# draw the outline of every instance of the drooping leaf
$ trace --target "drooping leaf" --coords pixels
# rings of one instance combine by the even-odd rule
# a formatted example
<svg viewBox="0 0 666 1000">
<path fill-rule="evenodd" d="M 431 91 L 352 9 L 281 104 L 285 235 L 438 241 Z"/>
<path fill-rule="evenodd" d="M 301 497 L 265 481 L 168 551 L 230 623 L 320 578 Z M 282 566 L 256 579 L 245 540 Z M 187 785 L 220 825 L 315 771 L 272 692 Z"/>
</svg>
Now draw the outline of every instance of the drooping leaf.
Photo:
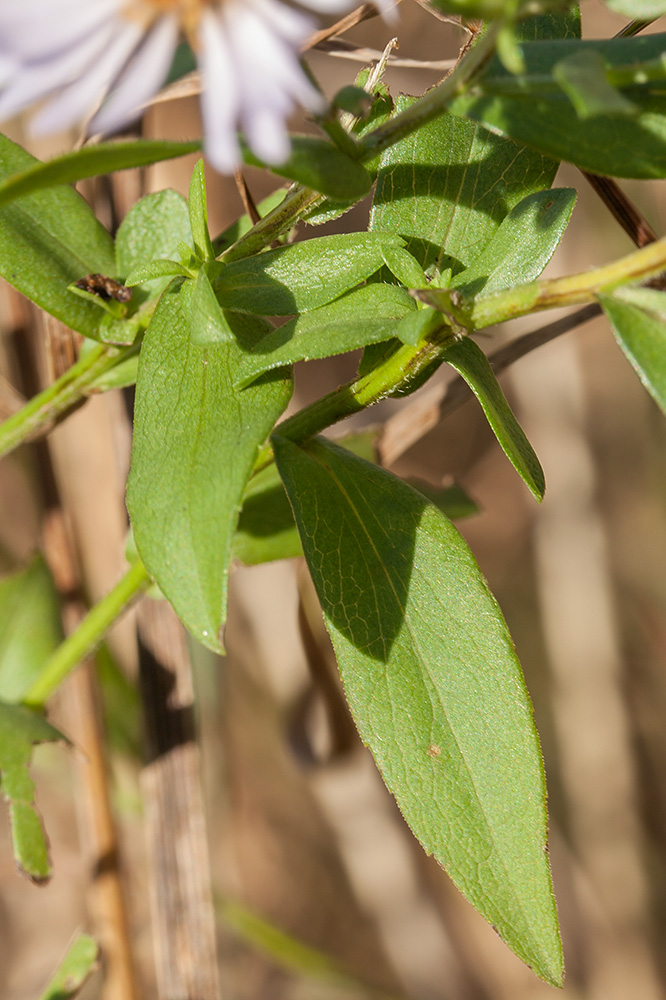
<svg viewBox="0 0 666 1000">
<path fill-rule="evenodd" d="M 373 179 L 363 166 L 330 143 L 312 136 L 300 135 L 292 135 L 290 156 L 285 163 L 268 167 L 272 172 L 291 181 L 295 181 L 335 200 L 360 200 L 370 191 Z M 243 158 L 248 165 L 265 166 L 246 146 L 243 150 Z"/>
<path fill-rule="evenodd" d="M 99 948 L 96 941 L 88 935 L 80 934 L 70 947 L 50 982 L 41 996 L 39 1000 L 69 1000 L 77 995 L 89 977 L 96 969 L 99 959 Z"/>
<path fill-rule="evenodd" d="M 215 254 L 210 237 L 208 225 L 207 204 L 204 167 L 203 160 L 199 160 L 195 166 L 191 178 L 188 203 L 190 223 L 195 252 L 201 261 L 209 261 L 214 259 Z"/>
<path fill-rule="evenodd" d="M 542 500 L 545 490 L 545 481 L 543 471 L 536 455 L 525 434 L 509 406 L 486 356 L 474 341 L 467 337 L 453 344 L 444 354 L 444 360 L 454 368 L 468 384 L 481 404 L 490 425 L 505 453 L 537 500 Z"/>
<path fill-rule="evenodd" d="M 576 191 L 572 189 L 551 189 L 529 195 L 508 213 L 484 249 L 471 266 L 451 279 L 451 287 L 458 288 L 466 295 L 474 295 L 480 292 L 489 293 L 517 284 L 535 280 L 541 273 L 557 248 L 571 215 L 576 199 Z"/>
<path fill-rule="evenodd" d="M 666 414 L 666 293 L 647 289 L 618 289 L 615 293 L 602 295 L 598 297 L 608 318 L 618 343 L 645 387 Z M 623 297 L 629 292 L 628 298 Z"/>
<path fill-rule="evenodd" d="M 40 556 L 36 556 L 25 570 L 0 581 L 0 700 L 10 703 L 19 702 L 39 674 L 44 662 L 63 639 L 63 635 L 58 595 L 50 572 Z"/>
<path fill-rule="evenodd" d="M 240 347 L 234 342 L 199 348 L 190 343 L 189 319 L 183 312 L 177 281 L 163 295 L 147 331 L 141 353 L 136 395 L 134 440 L 127 500 L 137 547 L 144 564 L 187 627 L 206 647 L 221 651 L 220 633 L 226 617 L 227 572 L 242 496 L 259 447 L 289 400 L 292 384 L 280 372 L 241 392 L 234 390 Z M 264 321 L 236 314 L 232 319 L 235 337 L 248 348 L 271 328 Z"/>
<path fill-rule="evenodd" d="M 382 250 L 386 247 L 403 245 L 399 237 L 382 234 L 350 233 L 317 238 L 283 247 L 231 263 L 226 266 L 214 283 L 215 291 L 223 308 L 264 315 L 292 315 L 322 306 L 332 301 L 367 278 L 383 265 Z"/>
<path fill-rule="evenodd" d="M 257 344 L 253 352 L 242 359 L 239 368 L 241 386 L 249 384 L 260 374 L 269 369 L 298 361 L 333 356 L 384 340 L 393 335 L 402 317 L 415 311 L 415 303 L 405 290 L 393 285 L 371 284 L 350 292 L 329 304 L 299 315 L 271 332 Z"/>
<path fill-rule="evenodd" d="M 275 456 L 295 514 L 306 558 L 321 602 L 353 716 L 407 822 L 428 853 L 433 853 L 471 903 L 492 923 L 510 947 L 546 981 L 561 985 L 562 956 L 546 851 L 546 819 L 544 775 L 529 698 L 506 624 L 464 540 L 444 515 L 415 491 L 389 474 L 318 438 L 301 447 L 274 435 Z"/>
<path fill-rule="evenodd" d="M 191 236 L 187 203 L 181 195 L 170 189 L 145 196 L 132 207 L 119 227 L 115 243 L 117 273 L 125 280 L 131 273 L 167 259 L 178 258 L 178 244 L 191 240 Z M 137 304 L 145 300 L 157 297 L 169 283 L 170 275 L 176 272 L 158 269 L 149 277 L 139 275 L 140 290 L 136 291 L 133 301 Z"/>
<path fill-rule="evenodd" d="M 524 75 L 514 76 L 506 72 L 499 60 L 494 60 L 478 84 L 450 104 L 451 113 L 476 120 L 541 152 L 569 161 L 586 170 L 611 176 L 645 178 L 666 176 L 666 66 L 658 80 L 656 72 L 642 74 L 642 65 L 660 66 L 665 44 L 665 35 L 647 35 L 639 37 L 589 41 L 555 40 L 523 43 L 520 47 L 526 69 Z M 555 67 L 574 55 L 580 61 L 586 56 L 603 61 L 610 84 L 639 110 L 634 117 L 621 117 L 621 129 L 616 115 L 600 114 L 582 119 L 555 77 Z"/>
<path fill-rule="evenodd" d="M 201 149 L 201 141 L 183 142 L 173 142 L 162 140 L 135 140 L 128 142 L 110 142 L 87 146 L 45 162 L 34 161 L 29 165 L 17 168 L 0 182 L 0 207 L 14 200 L 47 188 L 68 184 L 90 177 L 126 169 L 146 166 L 153 163 L 183 156 Z"/>
<path fill-rule="evenodd" d="M 0 702 L 0 786 L 4 797 L 8 803 L 14 856 L 19 868 L 28 878 L 37 883 L 45 883 L 50 877 L 51 873 L 46 836 L 34 804 L 34 783 L 28 771 L 33 745 L 40 743 L 61 740 L 65 738 L 45 720 L 43 716 L 22 705 L 12 705 Z"/>
<path fill-rule="evenodd" d="M 74 295 L 67 289 L 69 285 L 88 274 L 97 273 L 114 276 L 115 262 L 111 238 L 82 197 L 70 188 L 61 186 L 48 191 L 34 193 L 15 204 L 0 209 L 0 275 L 28 298 L 73 329 L 89 337 L 96 338 L 103 313 L 97 306 Z M 0 134 L 0 178 L 4 179 L 18 172 L 40 166 L 39 162 L 18 145 Z"/>
</svg>

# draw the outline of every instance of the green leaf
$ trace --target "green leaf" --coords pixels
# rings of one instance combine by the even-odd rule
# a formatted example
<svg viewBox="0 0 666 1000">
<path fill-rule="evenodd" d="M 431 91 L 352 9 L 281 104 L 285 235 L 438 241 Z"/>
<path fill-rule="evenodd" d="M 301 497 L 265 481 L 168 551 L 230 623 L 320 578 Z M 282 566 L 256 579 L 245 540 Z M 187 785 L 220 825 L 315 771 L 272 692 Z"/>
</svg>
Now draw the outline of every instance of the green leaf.
<svg viewBox="0 0 666 1000">
<path fill-rule="evenodd" d="M 383 265 L 382 251 L 387 247 L 403 245 L 399 237 L 382 234 L 351 233 L 316 238 L 276 249 L 228 264 L 214 283 L 215 292 L 224 308 L 263 315 L 292 315 L 325 305 L 367 278 Z"/>
<path fill-rule="evenodd" d="M 240 238 L 248 233 L 254 225 L 248 214 L 244 214 L 221 233 L 213 242 L 214 253 L 217 257 Z M 285 188 L 279 188 L 266 198 L 259 202 L 257 206 L 258 215 L 262 218 L 279 205 L 284 199 L 286 192 Z"/>
<path fill-rule="evenodd" d="M 134 342 L 132 352 L 123 352 L 113 366 L 109 368 L 96 378 L 89 386 L 90 391 L 107 391 L 111 389 L 128 387 L 136 383 L 140 343 Z"/>
<path fill-rule="evenodd" d="M 67 1000 L 76 996 L 90 976 L 95 970 L 99 961 L 99 949 L 96 941 L 88 935 L 81 934 L 75 940 L 60 964 L 55 974 L 42 994 L 40 1000 Z"/>
<path fill-rule="evenodd" d="M 38 676 L 45 661 L 61 642 L 63 638 L 59 599 L 51 574 L 41 556 L 36 556 L 25 570 L 0 581 L 0 700 L 11 703 L 19 702 Z"/>
<path fill-rule="evenodd" d="M 456 483 L 440 488 L 434 487 L 427 483 L 409 478 L 408 483 L 431 502 L 437 508 L 450 519 L 460 519 L 472 516 L 479 512 L 479 507 L 469 496 L 464 489 Z"/>
<path fill-rule="evenodd" d="M 182 285 L 181 302 L 182 311 L 189 321 L 192 344 L 200 347 L 233 341 L 233 332 L 215 295 L 205 267 L 201 267 L 194 281 L 187 281 Z"/>
<path fill-rule="evenodd" d="M 450 268 L 456 273 L 471 265 L 487 245 L 508 212 L 529 194 L 550 186 L 558 166 L 554 161 L 492 134 L 482 127 L 446 114 L 385 151 L 382 158 L 370 221 L 371 231 L 398 234 L 407 241 L 407 249 L 423 268 L 435 268 L 440 272 Z M 400 98 L 396 110 L 401 111 L 413 103 L 413 99 Z"/>
<path fill-rule="evenodd" d="M 450 107 L 452 113 L 474 119 L 541 152 L 569 161 L 586 170 L 612 176 L 646 178 L 666 176 L 666 67 L 660 62 L 666 43 L 664 35 L 646 35 L 639 37 L 594 41 L 563 40 L 527 42 L 520 46 L 527 70 L 523 76 L 509 75 L 498 59 L 492 62 L 477 86 L 453 101 Z M 621 92 L 638 110 L 636 117 L 623 117 L 620 125 L 616 115 L 600 114 L 582 119 L 555 76 L 556 67 L 574 55 L 578 62 L 588 58 L 604 63 L 608 83 Z"/>
<path fill-rule="evenodd" d="M 666 412 L 666 293 L 645 289 L 625 289 L 616 291 L 613 295 L 600 295 L 599 300 L 610 322 L 617 341 L 645 387 L 663 411 Z"/>
<path fill-rule="evenodd" d="M 159 259 L 138 267 L 130 271 L 125 279 L 125 283 L 128 287 L 132 287 L 152 281 L 156 279 L 165 277 L 170 278 L 176 276 L 182 276 L 188 278 L 192 278 L 192 273 L 181 264 L 175 261 L 167 259 Z"/>
<path fill-rule="evenodd" d="M 488 360 L 476 343 L 466 336 L 452 345 L 444 352 L 444 361 L 452 366 L 468 384 L 481 404 L 490 425 L 500 445 L 511 462 L 537 500 L 542 500 L 545 490 L 544 474 L 538 459 L 528 440 L 510 408 L 503 394 Z"/>
<path fill-rule="evenodd" d="M 0 775 L 2 792 L 8 804 L 14 856 L 21 871 L 35 883 L 45 883 L 50 878 L 51 872 L 46 837 L 38 814 L 34 805 L 34 784 L 28 770 L 33 744 L 63 740 L 64 736 L 46 722 L 43 716 L 21 705 L 11 705 L 0 702 Z"/>
<path fill-rule="evenodd" d="M 132 285 L 141 284 L 141 291 L 135 294 L 133 301 L 137 305 L 144 301 L 157 297 L 169 283 L 170 277 L 181 265 L 173 261 L 173 270 L 160 270 L 158 265 L 163 265 L 165 259 L 177 258 L 179 243 L 191 241 L 191 236 L 187 201 L 175 191 L 168 189 L 144 197 L 131 208 L 118 229 L 115 248 L 117 273 L 126 279 L 132 274 Z M 155 269 L 150 273 L 151 264 Z"/>
<path fill-rule="evenodd" d="M 204 166 L 203 160 L 199 160 L 195 166 L 192 174 L 189 191 L 189 215 L 195 253 L 203 261 L 209 261 L 215 259 L 215 254 L 210 237 L 208 225 L 206 192 Z"/>
<path fill-rule="evenodd" d="M 487 294 L 514 285 L 535 280 L 542 272 L 558 245 L 570 218 L 576 199 L 576 191 L 572 189 L 551 189 L 529 195 L 509 212 L 484 249 L 471 266 L 451 279 L 451 287 L 458 288 L 466 295 Z"/>
<path fill-rule="evenodd" d="M 428 287 L 428 280 L 419 263 L 408 251 L 401 247 L 387 247 L 383 252 L 383 260 L 391 272 L 404 287 L 420 289 Z"/>
<path fill-rule="evenodd" d="M 233 537 L 244 490 L 259 447 L 288 402 L 292 384 L 279 372 L 239 394 L 234 388 L 240 350 L 235 342 L 202 348 L 191 346 L 188 321 L 182 311 L 178 287 L 175 282 L 163 295 L 144 338 L 137 381 L 134 440 L 127 500 L 137 547 L 144 564 L 189 630 L 205 645 L 218 652 L 222 649 L 220 635 L 226 616 L 227 575 Z M 270 328 L 267 323 L 249 317 L 228 315 L 235 336 L 247 349 Z"/>
<path fill-rule="evenodd" d="M 244 163 L 255 166 L 265 166 L 274 173 L 291 181 L 295 181 L 335 200 L 360 200 L 370 191 L 373 179 L 361 164 L 352 159 L 332 144 L 312 136 L 291 135 L 291 154 L 285 164 L 268 166 L 258 159 L 246 146 L 243 150 Z"/>
<path fill-rule="evenodd" d="M 161 140 L 136 140 L 129 142 L 110 142 L 84 147 L 46 162 L 35 161 L 0 182 L 0 207 L 13 200 L 50 187 L 73 183 L 85 178 L 146 165 L 183 156 L 201 149 L 201 141 L 183 142 L 172 142 Z"/>
<path fill-rule="evenodd" d="M 423 308 L 409 313 L 402 318 L 395 329 L 395 335 L 397 339 L 404 343 L 416 346 L 420 341 L 424 340 L 442 326 L 442 315 L 432 308 Z"/>
<path fill-rule="evenodd" d="M 59 187 L 50 191 L 38 193 L 25 198 L 18 204 L 0 209 L 0 275 L 28 298 L 73 329 L 95 339 L 103 313 L 98 307 L 75 296 L 67 289 L 71 283 L 91 273 L 114 274 L 115 264 L 111 237 L 98 221 L 84 199 L 69 187 Z M 40 163 L 19 146 L 0 134 L 0 179 Z"/>
<path fill-rule="evenodd" d="M 239 366 L 239 386 L 248 385 L 264 371 L 298 361 L 329 357 L 373 343 L 384 341 L 395 332 L 401 318 L 415 311 L 415 302 L 404 289 L 391 285 L 371 284 L 350 292 L 329 304 L 301 314 L 269 333 L 256 346 L 253 353 L 244 357 Z"/>
<path fill-rule="evenodd" d="M 507 627 L 466 543 L 447 518 L 415 491 L 391 475 L 318 438 L 301 447 L 274 436 L 276 460 L 295 515 L 305 553 L 335 650 L 353 717 L 403 815 L 427 853 L 432 853 L 471 903 L 492 923 L 509 946 L 548 983 L 562 985 L 562 955 L 546 850 L 547 828 L 544 773 L 529 698 Z"/>
<path fill-rule="evenodd" d="M 606 3 L 609 8 L 617 13 L 633 18 L 647 19 L 658 18 L 666 13 L 666 0 L 606 0 Z"/>
<path fill-rule="evenodd" d="M 584 120 L 599 115 L 636 116 L 639 112 L 639 108 L 608 83 L 605 62 L 599 53 L 576 51 L 562 60 L 553 67 L 553 77 L 560 85 L 571 101 L 580 119 Z"/>
</svg>

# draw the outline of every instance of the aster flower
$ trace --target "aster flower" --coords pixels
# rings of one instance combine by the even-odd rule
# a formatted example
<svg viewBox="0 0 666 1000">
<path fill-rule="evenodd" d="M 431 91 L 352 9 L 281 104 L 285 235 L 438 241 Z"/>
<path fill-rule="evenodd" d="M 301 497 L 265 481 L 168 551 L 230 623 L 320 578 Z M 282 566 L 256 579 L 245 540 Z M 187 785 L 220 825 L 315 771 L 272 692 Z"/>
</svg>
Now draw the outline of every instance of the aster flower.
<svg viewBox="0 0 666 1000">
<path fill-rule="evenodd" d="M 355 6 L 350 0 L 301 0 L 288 4 L 280 0 L 0 0 L 0 121 L 40 101 L 45 101 L 30 123 L 34 134 L 45 134 L 77 124 L 97 108 L 88 131 L 107 135 L 132 122 L 165 81 L 179 40 L 184 34 L 195 53 L 203 79 L 202 104 L 206 151 L 211 163 L 223 173 L 235 169 L 241 157 L 236 130 L 241 127 L 254 154 L 268 163 L 282 163 L 290 153 L 285 121 L 298 104 L 313 112 L 322 109 L 323 99 L 305 73 L 298 58 L 301 45 L 317 26 L 312 14 L 339 13 Z"/>
</svg>

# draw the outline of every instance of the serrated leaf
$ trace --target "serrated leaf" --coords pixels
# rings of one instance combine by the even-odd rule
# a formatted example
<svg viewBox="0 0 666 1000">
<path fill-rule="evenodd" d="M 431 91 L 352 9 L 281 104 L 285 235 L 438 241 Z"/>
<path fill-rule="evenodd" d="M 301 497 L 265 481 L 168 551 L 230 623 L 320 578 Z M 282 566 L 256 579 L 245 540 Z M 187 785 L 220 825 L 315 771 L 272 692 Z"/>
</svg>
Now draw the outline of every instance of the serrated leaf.
<svg viewBox="0 0 666 1000">
<path fill-rule="evenodd" d="M 201 149 L 201 141 L 183 142 L 171 142 L 163 140 L 136 140 L 129 142 L 108 142 L 84 147 L 46 162 L 33 161 L 31 165 L 14 172 L 0 182 L 0 207 L 14 200 L 47 188 L 76 182 L 89 177 L 142 166 L 183 156 Z"/>
<path fill-rule="evenodd" d="M 575 189 L 550 189 L 527 196 L 508 213 L 484 249 L 471 266 L 451 279 L 451 287 L 458 288 L 466 295 L 489 294 L 498 290 L 534 280 L 539 276 L 551 258 L 561 239 L 574 207 L 577 195 Z"/>
<path fill-rule="evenodd" d="M 291 382 L 280 372 L 240 393 L 234 389 L 240 348 L 235 342 L 202 348 L 191 346 L 188 321 L 182 311 L 178 286 L 175 282 L 163 295 L 144 338 L 137 381 L 134 440 L 127 501 L 138 551 L 144 564 L 189 630 L 205 645 L 219 653 L 221 649 L 220 633 L 226 617 L 227 578 L 232 542 L 243 494 L 259 447 L 286 406 L 291 393 Z M 247 349 L 269 329 L 269 325 L 252 317 L 229 316 L 235 336 Z"/>
<path fill-rule="evenodd" d="M 28 771 L 33 745 L 40 743 L 61 740 L 65 738 L 39 714 L 21 705 L 12 705 L 0 702 L 0 782 L 2 793 L 8 803 L 14 856 L 21 871 L 34 882 L 41 883 L 47 882 L 51 874 L 47 840 L 38 814 L 34 805 L 34 783 Z"/>
<path fill-rule="evenodd" d="M 248 385 L 263 372 L 273 368 L 299 361 L 332 356 L 385 340 L 394 333 L 402 317 L 416 310 L 414 301 L 404 289 L 391 285 L 371 284 L 350 292 L 328 305 L 303 313 L 267 334 L 256 346 L 253 352 L 242 359 L 239 366 L 239 386 Z"/>
<path fill-rule="evenodd" d="M 41 996 L 39 1000 L 69 1000 L 77 995 L 89 977 L 96 969 L 99 959 L 99 948 L 96 941 L 88 935 L 83 934 L 78 936 L 70 947 L 50 982 Z"/>
<path fill-rule="evenodd" d="M 622 292 L 631 292 L 627 288 L 611 295 L 600 295 L 599 300 L 609 320 L 618 343 L 645 387 L 666 414 L 666 293 L 645 289 L 634 289 L 632 297 L 623 300 Z"/>
<path fill-rule="evenodd" d="M 68 187 L 58 187 L 49 191 L 36 193 L 15 204 L 0 209 L 0 275 L 28 298 L 73 329 L 88 337 L 97 338 L 99 325 L 103 314 L 97 306 L 74 296 L 67 288 L 70 284 L 90 273 L 114 274 L 115 266 L 112 239 L 82 197 Z M 41 164 L 18 145 L 0 134 L 0 179 Z"/>
<path fill-rule="evenodd" d="M 195 252 L 201 261 L 209 261 L 214 259 L 215 255 L 210 237 L 208 226 L 207 204 L 204 167 L 203 160 L 199 160 L 194 168 L 191 178 L 188 203 L 190 223 Z"/>
<path fill-rule="evenodd" d="M 452 366 L 468 384 L 481 404 L 490 425 L 500 445 L 511 462 L 537 500 L 542 500 L 545 490 L 545 479 L 539 460 L 505 398 L 488 360 L 476 343 L 466 336 L 452 345 L 444 352 L 444 361 Z"/>
<path fill-rule="evenodd" d="M 10 703 L 19 702 L 37 677 L 45 661 L 61 642 L 63 635 L 58 594 L 51 575 L 41 556 L 36 556 L 25 570 L 0 581 L 0 700 Z"/>
<path fill-rule="evenodd" d="M 292 135 L 290 156 L 284 164 L 268 166 L 273 173 L 291 181 L 295 181 L 335 200 L 359 200 L 369 192 L 373 182 L 373 178 L 360 163 L 352 159 L 335 146 L 330 143 L 312 136 Z M 267 166 L 245 146 L 242 154 L 246 164 L 256 166 Z"/>
<path fill-rule="evenodd" d="M 447 870 L 455 883 L 522 959 L 550 984 L 561 985 L 562 955 L 546 851 L 546 817 L 544 776 L 530 702 L 507 627 L 468 547 L 449 520 L 415 491 L 389 474 L 318 438 L 301 447 L 274 435 L 275 457 L 299 527 L 303 547 L 337 656 L 347 698 L 363 741 L 369 746 L 386 783 L 419 841 Z"/>
<path fill-rule="evenodd" d="M 229 309 L 269 316 L 292 315 L 325 305 L 360 283 L 380 268 L 383 263 L 382 251 L 386 247 L 403 245 L 399 237 L 381 234 L 353 233 L 316 238 L 273 250 L 228 264 L 214 283 L 214 289 L 222 306 Z"/>
<path fill-rule="evenodd" d="M 115 245 L 117 273 L 125 279 L 133 272 L 141 285 L 141 290 L 135 293 L 135 304 L 157 297 L 169 283 L 171 274 L 176 273 L 175 267 L 181 267 L 174 262 L 174 272 L 155 270 L 151 277 L 137 274 L 140 268 L 163 265 L 164 259 L 177 258 L 179 243 L 191 241 L 188 207 L 184 198 L 174 190 L 168 189 L 144 197 L 133 206 L 119 227 Z"/>
<path fill-rule="evenodd" d="M 520 48 L 526 67 L 525 75 L 509 75 L 498 59 L 493 61 L 478 84 L 449 105 L 452 113 L 476 120 L 541 152 L 569 161 L 586 170 L 611 176 L 645 178 L 666 176 L 666 114 L 665 110 L 666 66 L 660 80 L 649 74 L 641 75 L 641 64 L 659 65 L 666 44 L 664 35 L 648 35 L 639 37 L 592 41 L 555 40 L 523 43 Z M 627 72 L 628 84 L 619 88 L 620 92 L 638 108 L 638 115 L 622 118 L 620 130 L 616 115 L 598 115 L 582 120 L 553 75 L 556 66 L 574 55 L 580 60 L 589 55 L 604 62 L 610 83 L 616 86 L 612 71 L 623 69 Z"/>
</svg>

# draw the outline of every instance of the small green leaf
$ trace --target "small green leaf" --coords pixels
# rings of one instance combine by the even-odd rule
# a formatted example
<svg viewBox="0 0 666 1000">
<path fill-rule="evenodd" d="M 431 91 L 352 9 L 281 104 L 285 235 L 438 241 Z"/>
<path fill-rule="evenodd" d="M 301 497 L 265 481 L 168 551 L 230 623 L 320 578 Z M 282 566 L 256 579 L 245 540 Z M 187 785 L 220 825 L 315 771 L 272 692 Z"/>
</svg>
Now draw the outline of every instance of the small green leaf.
<svg viewBox="0 0 666 1000">
<path fill-rule="evenodd" d="M 63 735 L 47 723 L 43 716 L 22 705 L 11 705 L 0 702 L 0 777 L 2 794 L 8 803 L 14 855 L 20 870 L 34 882 L 43 883 L 50 879 L 51 872 L 46 837 L 39 817 L 34 805 L 34 784 L 28 770 L 33 744 L 63 740 Z"/>
<path fill-rule="evenodd" d="M 370 191 L 373 179 L 360 163 L 352 159 L 332 144 L 312 136 L 291 135 L 291 154 L 284 164 L 268 167 L 272 172 L 291 181 L 295 181 L 335 200 L 360 200 Z M 267 166 L 245 147 L 243 151 L 244 162 L 254 166 Z"/>
<path fill-rule="evenodd" d="M 70 284 L 91 273 L 113 275 L 116 271 L 112 240 L 82 197 L 69 187 L 59 187 L 52 190 L 34 194 L 13 205 L 0 209 L 0 275 L 19 291 L 46 311 L 85 336 L 97 339 L 102 313 L 98 306 L 72 295 L 68 288 Z M 0 179 L 42 165 L 15 143 L 0 134 Z"/>
<path fill-rule="evenodd" d="M 227 575 L 242 496 L 259 448 L 290 399 L 291 383 L 279 372 L 240 393 L 234 389 L 241 344 L 247 349 L 271 328 L 258 318 L 228 314 L 235 340 L 202 348 L 191 345 L 188 318 L 182 313 L 180 291 L 175 281 L 163 295 L 143 340 L 136 392 L 134 440 L 127 498 L 136 544 L 145 566 L 190 632 L 213 651 L 221 651 L 221 632 L 226 616 Z"/>
<path fill-rule="evenodd" d="M 126 278 L 131 274 L 135 285 L 145 282 L 140 293 L 135 293 L 134 301 L 136 305 L 158 296 L 168 284 L 172 274 L 182 272 L 174 270 L 183 266 L 173 261 L 173 269 L 159 271 L 157 267 L 150 278 L 147 273 L 138 280 L 139 269 L 148 267 L 152 264 L 161 265 L 164 259 L 171 260 L 177 257 L 180 243 L 189 241 L 191 237 L 187 204 L 184 198 L 175 191 L 168 189 L 144 197 L 132 207 L 119 227 L 115 243 L 117 273 Z"/>
<path fill-rule="evenodd" d="M 551 258 L 561 239 L 576 202 L 576 191 L 572 189 L 550 189 L 529 195 L 516 205 L 504 219 L 484 249 L 471 266 L 452 278 L 450 287 L 459 289 L 466 295 L 486 294 L 534 280 L 539 276 Z"/>
<path fill-rule="evenodd" d="M 41 556 L 36 556 L 25 570 L 0 581 L 0 700 L 12 703 L 19 702 L 38 676 L 45 661 L 63 639 L 59 599 L 51 574 Z"/>
<path fill-rule="evenodd" d="M 467 337 L 458 341 L 445 351 L 444 358 L 465 380 L 479 401 L 500 445 L 511 462 L 537 500 L 542 500 L 545 490 L 544 474 L 538 458 L 510 408 L 485 355 L 474 341 Z"/>
<path fill-rule="evenodd" d="M 165 277 L 170 278 L 176 276 L 183 276 L 189 278 L 193 277 L 192 272 L 187 269 L 181 264 L 175 261 L 164 259 L 160 259 L 137 267 L 130 271 L 125 280 L 125 284 L 129 287 L 133 287 L 156 279 Z"/>
<path fill-rule="evenodd" d="M 201 347 L 233 341 L 233 333 L 222 309 L 219 305 L 204 265 L 198 272 L 195 280 L 185 282 L 182 287 L 181 308 L 189 323 L 192 344 Z"/>
<path fill-rule="evenodd" d="M 598 52 L 574 52 L 553 66 L 553 76 L 570 99 L 580 119 L 584 120 L 598 115 L 633 116 L 639 114 L 640 109 L 608 83 L 605 62 Z"/>
<path fill-rule="evenodd" d="M 95 970 L 99 961 L 99 949 L 96 941 L 90 936 L 83 934 L 78 936 L 71 946 L 39 1000 L 68 1000 L 76 996 L 89 977 Z"/>
<path fill-rule="evenodd" d="M 393 285 L 371 284 L 352 291 L 331 303 L 300 315 L 267 334 L 257 345 L 252 353 L 244 357 L 239 366 L 239 386 L 249 385 L 262 373 L 270 369 L 303 360 L 333 356 L 373 343 L 384 341 L 395 332 L 402 317 L 416 311 L 414 301 L 405 290 Z"/>
<path fill-rule="evenodd" d="M 408 251 L 401 247 L 386 247 L 382 254 L 384 261 L 391 272 L 404 287 L 420 289 L 428 287 L 428 280 L 419 263 Z"/>
<path fill-rule="evenodd" d="M 201 149 L 201 141 L 179 143 L 160 140 L 137 140 L 129 142 L 110 142 L 84 147 L 43 163 L 37 161 L 31 166 L 0 181 L 0 207 L 13 200 L 47 188 L 76 182 L 85 178 L 141 166 L 179 157 Z"/>
<path fill-rule="evenodd" d="M 417 492 L 388 473 L 318 438 L 301 447 L 274 435 L 276 461 L 292 505 L 307 560 L 336 653 L 347 698 L 362 739 L 370 747 L 383 778 L 420 843 L 445 867 L 458 887 L 520 957 L 551 985 L 562 985 L 562 955 L 546 849 L 547 826 L 543 767 L 529 699 L 508 629 L 466 543 L 446 517 Z"/>
<path fill-rule="evenodd" d="M 199 160 L 195 166 L 192 174 L 189 191 L 189 217 L 195 252 L 201 261 L 209 261 L 215 259 L 215 254 L 210 237 L 208 225 L 207 206 L 204 166 L 203 160 Z"/>
<path fill-rule="evenodd" d="M 645 289 L 620 289 L 612 295 L 600 295 L 599 300 L 610 322 L 617 341 L 643 384 L 662 410 L 666 413 L 666 293 Z M 628 295 L 628 299 L 623 300 L 623 294 Z"/>
<path fill-rule="evenodd" d="M 367 278 L 383 265 L 383 249 L 393 246 L 401 246 L 403 241 L 398 237 L 385 234 L 351 233 L 316 238 L 276 249 L 228 264 L 214 283 L 215 291 L 223 308 L 267 316 L 292 315 L 322 306 L 332 301 Z"/>
</svg>

